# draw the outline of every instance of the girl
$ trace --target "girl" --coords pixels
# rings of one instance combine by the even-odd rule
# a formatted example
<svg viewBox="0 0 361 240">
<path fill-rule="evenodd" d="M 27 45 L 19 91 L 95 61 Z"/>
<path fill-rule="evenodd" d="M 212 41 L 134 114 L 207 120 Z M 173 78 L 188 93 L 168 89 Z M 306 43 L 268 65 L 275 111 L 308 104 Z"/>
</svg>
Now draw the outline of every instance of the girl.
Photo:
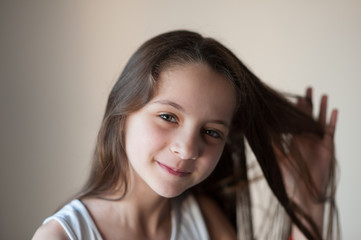
<svg viewBox="0 0 361 240">
<path fill-rule="evenodd" d="M 327 97 L 322 98 L 318 120 L 312 119 L 312 90 L 308 89 L 305 97 L 298 97 L 297 107 L 284 97 L 261 82 L 232 52 L 215 40 L 187 31 L 175 31 L 159 35 L 143 44 L 133 55 L 110 93 L 103 121 L 99 132 L 90 176 L 86 184 L 74 200 L 44 222 L 35 234 L 33 239 L 237 239 L 254 239 L 249 182 L 247 172 L 245 148 L 247 142 L 254 154 L 270 188 L 287 215 L 288 223 L 271 230 L 273 239 L 314 239 L 331 238 L 335 215 L 334 194 L 335 164 L 333 138 L 336 123 L 337 111 L 333 111 L 329 122 L 326 121 Z M 324 221 L 325 203 L 329 203 L 328 221 Z"/>
</svg>

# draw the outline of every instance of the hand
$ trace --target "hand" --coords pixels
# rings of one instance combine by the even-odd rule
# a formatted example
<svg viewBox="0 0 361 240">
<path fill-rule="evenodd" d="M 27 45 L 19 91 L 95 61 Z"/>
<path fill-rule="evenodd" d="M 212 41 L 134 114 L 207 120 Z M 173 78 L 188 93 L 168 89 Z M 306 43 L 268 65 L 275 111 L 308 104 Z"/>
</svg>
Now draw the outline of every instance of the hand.
<svg viewBox="0 0 361 240">
<path fill-rule="evenodd" d="M 324 208 L 324 204 L 315 200 L 325 197 L 330 175 L 334 166 L 334 136 L 337 119 L 337 110 L 333 110 L 329 121 L 327 123 L 327 103 L 328 97 L 325 95 L 321 98 L 320 109 L 317 120 L 324 128 L 324 135 L 322 138 L 314 134 L 308 133 L 304 133 L 297 135 L 293 135 L 290 140 L 290 144 L 286 154 L 276 147 L 275 148 L 276 154 L 279 161 L 286 188 L 289 195 L 306 213 L 310 215 L 315 222 L 321 233 L 322 231 L 323 218 Z M 308 88 L 304 97 L 298 99 L 297 106 L 304 112 L 312 117 L 313 112 L 312 99 L 312 88 Z M 295 162 L 304 164 L 294 164 Z M 304 175 L 307 171 L 309 175 Z"/>
<path fill-rule="evenodd" d="M 330 165 L 334 158 L 334 135 L 337 118 L 337 110 L 333 110 L 331 114 L 330 120 L 327 124 L 327 104 L 328 98 L 325 94 L 321 99 L 320 108 L 317 120 L 324 128 L 325 135 L 321 138 L 312 133 L 305 133 L 298 135 L 294 135 L 292 138 L 288 158 L 294 158 L 290 160 L 296 160 L 299 158 L 304 161 L 310 173 L 310 177 L 315 185 L 315 188 L 320 195 L 324 195 L 326 186 L 328 181 Z M 308 88 L 306 91 L 306 97 L 298 99 L 297 106 L 308 115 L 312 117 L 313 112 L 312 95 L 312 88 Z M 289 174 L 297 177 L 297 173 L 287 172 L 286 176 L 290 177 Z M 293 171 L 288 167 L 284 166 L 282 171 Z M 287 163 L 289 160 L 281 160 L 281 163 Z"/>
</svg>

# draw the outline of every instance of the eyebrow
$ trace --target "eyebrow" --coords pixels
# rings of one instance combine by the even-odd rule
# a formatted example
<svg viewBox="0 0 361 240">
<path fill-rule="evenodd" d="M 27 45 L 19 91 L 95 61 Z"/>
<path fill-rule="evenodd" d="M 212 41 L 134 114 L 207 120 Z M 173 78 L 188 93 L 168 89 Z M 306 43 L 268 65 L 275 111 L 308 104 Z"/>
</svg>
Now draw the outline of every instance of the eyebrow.
<svg viewBox="0 0 361 240">
<path fill-rule="evenodd" d="M 185 112 L 184 108 L 180 105 L 172 101 L 168 100 L 160 100 L 152 102 L 152 104 L 157 104 L 168 105 L 184 113 Z M 223 127 L 229 128 L 229 124 L 226 122 L 222 120 L 212 120 L 208 122 L 210 123 L 219 124 L 225 126 Z"/>
<path fill-rule="evenodd" d="M 152 103 L 152 104 L 156 103 L 165 105 L 169 105 L 182 112 L 185 112 L 184 108 L 178 104 L 172 101 L 168 100 L 159 100 Z"/>
<path fill-rule="evenodd" d="M 223 127 L 229 128 L 229 126 L 225 121 L 219 120 L 212 120 L 208 122 L 210 123 L 219 124 L 225 126 Z"/>
</svg>

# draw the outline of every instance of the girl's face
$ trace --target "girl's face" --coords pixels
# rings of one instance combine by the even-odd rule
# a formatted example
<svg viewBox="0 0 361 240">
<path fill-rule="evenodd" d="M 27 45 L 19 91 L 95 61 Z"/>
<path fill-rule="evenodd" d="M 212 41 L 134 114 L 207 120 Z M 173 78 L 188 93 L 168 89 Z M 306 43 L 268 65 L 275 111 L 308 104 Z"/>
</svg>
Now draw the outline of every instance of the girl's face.
<svg viewBox="0 0 361 240">
<path fill-rule="evenodd" d="M 206 65 L 198 63 L 169 68 L 159 75 L 157 89 L 155 95 L 144 107 L 128 116 L 126 121 L 125 134 L 126 151 L 135 184 L 146 184 L 158 194 L 165 197 L 175 197 L 208 177 L 215 167 L 222 153 L 228 135 L 233 113 L 235 109 L 235 93 L 229 81 Z"/>
</svg>

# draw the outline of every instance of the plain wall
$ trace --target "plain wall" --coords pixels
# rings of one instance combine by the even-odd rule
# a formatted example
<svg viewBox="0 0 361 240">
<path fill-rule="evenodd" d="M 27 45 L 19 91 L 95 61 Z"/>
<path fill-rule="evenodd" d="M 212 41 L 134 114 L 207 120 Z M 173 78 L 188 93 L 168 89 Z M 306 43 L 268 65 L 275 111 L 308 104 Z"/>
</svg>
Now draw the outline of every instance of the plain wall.
<svg viewBox="0 0 361 240">
<path fill-rule="evenodd" d="M 361 214 L 360 201 L 361 164 L 359 153 L 361 86 L 361 1 L 355 1 L 240 1 L 214 1 L 204 0 L 168 1 L 164 0 L 150 1 L 24 1 L 0 1 L 0 4 L 0 159 L 0 239 L 29 239 L 40 224 L 81 187 L 88 173 L 92 153 L 108 93 L 129 57 L 141 43 L 156 34 L 175 29 L 190 29 L 218 39 L 236 53 L 259 77 L 272 86 L 284 91 L 302 94 L 307 86 L 313 85 L 315 92 L 315 101 L 318 102 L 322 93 L 330 94 L 330 106 L 338 108 L 340 112 L 336 133 L 337 155 L 340 171 L 340 179 L 337 195 L 342 231 L 344 239 L 361 239 L 361 229 L 358 221 Z"/>
</svg>

